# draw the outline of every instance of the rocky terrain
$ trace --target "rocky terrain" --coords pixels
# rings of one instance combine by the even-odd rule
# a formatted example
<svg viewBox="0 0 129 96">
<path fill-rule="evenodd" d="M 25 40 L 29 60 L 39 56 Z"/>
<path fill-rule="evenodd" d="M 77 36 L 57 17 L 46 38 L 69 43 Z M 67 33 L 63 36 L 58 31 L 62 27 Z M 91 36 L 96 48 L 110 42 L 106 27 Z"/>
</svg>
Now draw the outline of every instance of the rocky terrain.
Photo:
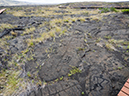
<svg viewBox="0 0 129 96">
<path fill-rule="evenodd" d="M 129 6 L 129 2 L 128 1 L 124 2 L 107 2 L 109 3 L 105 2 L 97 2 L 93 1 L 95 2 L 77 2 L 73 3 L 59 4 L 64 6 L 68 7 L 66 6 L 75 7 L 83 6 L 88 7 L 92 6 L 93 7 L 94 6 L 98 6 L 109 7 L 122 6 L 120 7 L 124 6 L 122 7 L 127 6 Z"/>
<path fill-rule="evenodd" d="M 114 12 L 100 13 L 101 11 L 97 9 L 59 9 L 58 6 L 49 7 L 37 6 L 32 6 L 27 7 L 8 7 L 4 13 L 0 15 L 0 80 L 0 96 L 116 96 L 126 81 L 129 77 L 129 14 L 123 14 L 120 10 L 116 10 L 119 12 Z"/>
</svg>

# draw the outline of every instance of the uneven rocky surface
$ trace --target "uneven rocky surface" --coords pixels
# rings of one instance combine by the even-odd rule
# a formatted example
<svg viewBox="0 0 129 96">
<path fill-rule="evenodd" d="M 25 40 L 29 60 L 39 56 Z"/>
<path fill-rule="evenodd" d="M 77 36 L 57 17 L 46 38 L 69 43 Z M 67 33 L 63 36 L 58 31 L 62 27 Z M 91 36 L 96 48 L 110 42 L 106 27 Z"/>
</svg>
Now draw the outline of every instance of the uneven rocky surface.
<svg viewBox="0 0 129 96">
<path fill-rule="evenodd" d="M 6 31 L 10 29 L 10 32 L 1 38 L 0 57 L 1 74 L 3 68 L 6 70 L 15 70 L 16 72 L 20 70 L 20 75 L 18 75 L 18 78 L 23 78 L 19 82 L 23 84 L 12 93 L 9 93 L 15 96 L 116 96 L 126 81 L 129 77 L 129 51 L 128 53 L 129 47 L 129 15 L 120 13 L 122 12 L 114 13 L 103 13 L 105 14 L 98 13 L 98 10 L 84 10 L 78 9 L 74 10 L 69 9 L 59 9 L 51 10 L 46 8 L 47 12 L 55 12 L 55 10 L 57 14 L 53 14 L 42 16 L 37 17 L 35 13 L 31 13 L 33 15 L 28 16 L 29 13 L 27 13 L 29 9 L 25 8 L 26 16 L 17 16 L 5 13 L 0 15 L 0 24 L 7 23 L 13 25 L 18 25 L 14 27 L 1 29 L 0 35 Z M 0 90 L 2 96 L 6 96 L 5 90 L 9 80 L 7 79 L 7 84 L 3 85 L 1 84 Z M 82 11 L 76 14 L 69 13 L 73 11 Z M 29 31 L 25 31 L 26 29 L 30 29 L 34 27 L 36 29 Z M 11 74 L 5 71 L 7 76 Z M 29 8 L 34 10 L 38 7 Z M 92 11 L 97 11 L 97 13 L 93 14 Z M 84 14 L 84 12 L 89 12 L 88 14 Z M 2 74 L 1 79 L 4 77 Z M 71 18 L 77 18 L 74 20 Z M 61 30 L 57 29 L 61 27 Z M 13 31 L 15 33 L 10 33 Z M 4 44 L 1 42 L 6 42 Z M 17 29 L 20 28 L 20 30 Z"/>
</svg>

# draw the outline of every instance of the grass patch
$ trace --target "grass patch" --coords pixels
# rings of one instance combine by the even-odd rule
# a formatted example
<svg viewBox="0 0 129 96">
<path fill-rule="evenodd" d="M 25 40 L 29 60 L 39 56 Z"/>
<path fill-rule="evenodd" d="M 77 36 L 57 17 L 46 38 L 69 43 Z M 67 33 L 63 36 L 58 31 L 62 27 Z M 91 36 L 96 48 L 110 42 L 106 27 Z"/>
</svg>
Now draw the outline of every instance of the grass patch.
<svg viewBox="0 0 129 96">
<path fill-rule="evenodd" d="M 108 36 L 104 36 L 104 38 L 109 39 L 111 39 L 111 36 L 109 34 Z"/>
<path fill-rule="evenodd" d="M 24 35 L 31 33 L 37 29 L 35 27 L 31 27 L 31 28 L 24 29 L 26 30 L 23 32 L 23 36 Z"/>
<path fill-rule="evenodd" d="M 9 70 L 4 70 L 6 71 L 2 71 L 0 75 L 0 78 L 5 78 L 5 82 L 4 80 L 5 84 L 3 85 L 4 89 L 2 90 L 0 90 L 0 93 L 4 94 L 4 96 L 11 96 L 11 93 L 12 95 L 15 91 L 16 90 L 21 86 L 21 83 L 20 83 L 22 80 L 22 78 L 18 78 L 20 72 L 19 71 Z"/>
<path fill-rule="evenodd" d="M 108 49 L 112 51 L 114 50 L 114 46 L 112 44 L 108 43 L 105 44 L 105 45 L 107 49 Z"/>
<path fill-rule="evenodd" d="M 2 31 L 6 28 L 7 29 L 11 29 L 17 27 L 16 25 L 12 25 L 7 23 L 3 23 L 1 24 L 0 25 L 0 31 Z"/>
<path fill-rule="evenodd" d="M 12 10 L 14 11 L 6 12 L 8 13 L 18 17 L 21 16 L 26 16 L 24 11 L 19 10 L 21 11 L 16 11 Z"/>
<path fill-rule="evenodd" d="M 101 21 L 102 20 L 102 16 L 100 15 L 96 15 L 88 17 L 92 19 L 90 20 Z"/>
</svg>

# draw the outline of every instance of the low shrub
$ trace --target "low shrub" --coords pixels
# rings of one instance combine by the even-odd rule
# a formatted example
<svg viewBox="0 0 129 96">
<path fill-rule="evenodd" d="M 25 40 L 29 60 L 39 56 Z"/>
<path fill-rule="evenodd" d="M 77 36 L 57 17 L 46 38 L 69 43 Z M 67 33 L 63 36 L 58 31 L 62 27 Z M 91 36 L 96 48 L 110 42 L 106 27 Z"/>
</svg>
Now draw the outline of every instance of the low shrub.
<svg viewBox="0 0 129 96">
<path fill-rule="evenodd" d="M 129 14 L 129 9 L 126 9 L 122 10 L 122 13 L 125 14 Z"/>
<path fill-rule="evenodd" d="M 100 12 L 101 13 L 114 12 L 119 12 L 113 7 L 109 8 L 99 8 Z"/>
<path fill-rule="evenodd" d="M 110 12 L 109 8 L 100 8 L 99 11 L 100 9 L 100 13 L 105 13 Z"/>
<path fill-rule="evenodd" d="M 119 12 L 115 9 L 117 8 L 111 7 L 110 10 L 112 12 Z"/>
</svg>

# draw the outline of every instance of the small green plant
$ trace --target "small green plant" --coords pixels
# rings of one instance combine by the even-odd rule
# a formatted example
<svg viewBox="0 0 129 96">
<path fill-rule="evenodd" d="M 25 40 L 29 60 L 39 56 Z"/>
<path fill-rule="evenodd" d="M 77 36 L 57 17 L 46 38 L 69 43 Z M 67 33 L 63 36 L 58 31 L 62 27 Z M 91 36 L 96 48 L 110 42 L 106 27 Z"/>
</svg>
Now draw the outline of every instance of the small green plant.
<svg viewBox="0 0 129 96">
<path fill-rule="evenodd" d="M 29 57 L 25 59 L 28 61 L 34 60 L 34 59 L 32 55 Z"/>
<path fill-rule="evenodd" d="M 124 60 L 127 61 L 128 57 L 124 57 Z"/>
<path fill-rule="evenodd" d="M 36 83 L 37 87 L 38 85 L 42 85 L 42 81 L 40 80 Z"/>
<path fill-rule="evenodd" d="M 86 34 L 91 38 L 92 38 L 91 33 Z"/>
<path fill-rule="evenodd" d="M 30 47 L 34 46 L 34 43 L 32 41 L 28 43 L 29 48 Z"/>
<path fill-rule="evenodd" d="M 54 81 L 57 82 L 59 79 L 58 78 Z"/>
<path fill-rule="evenodd" d="M 68 74 L 69 77 L 73 75 L 69 73 Z"/>
<path fill-rule="evenodd" d="M 87 41 L 85 38 L 84 40 L 85 44 Z"/>
<path fill-rule="evenodd" d="M 30 77 L 31 77 L 31 73 L 29 72 L 27 72 L 27 76 Z"/>
<path fill-rule="evenodd" d="M 32 83 L 34 83 L 34 80 L 32 80 Z"/>
<path fill-rule="evenodd" d="M 78 51 L 83 51 L 85 49 L 80 47 L 76 49 L 78 49 Z"/>
<path fill-rule="evenodd" d="M 123 67 L 118 67 L 119 70 L 123 69 L 121 68 Z"/>
<path fill-rule="evenodd" d="M 109 39 L 111 39 L 111 36 L 109 34 L 108 36 L 104 36 L 104 38 Z"/>
<path fill-rule="evenodd" d="M 62 77 L 64 76 L 60 77 L 60 80 L 63 80 L 64 77 Z"/>
<path fill-rule="evenodd" d="M 68 23 L 70 21 L 66 19 L 63 21 Z"/>
<path fill-rule="evenodd" d="M 30 51 L 29 50 L 28 48 L 24 51 L 21 52 L 24 54 L 25 54 Z"/>
<path fill-rule="evenodd" d="M 83 92 L 80 94 L 84 95 L 86 93 Z"/>
<path fill-rule="evenodd" d="M 37 76 L 33 77 L 36 79 L 37 79 Z"/>
<path fill-rule="evenodd" d="M 77 73 L 81 73 L 81 70 L 79 68 L 72 66 L 72 70 L 71 68 L 70 73 L 68 73 L 68 75 L 69 77 Z"/>
<path fill-rule="evenodd" d="M 97 43 L 101 41 L 102 39 L 103 38 L 98 38 L 96 41 Z"/>
<path fill-rule="evenodd" d="M 129 45 L 129 41 L 125 41 L 124 43 L 123 41 L 123 45 Z"/>
</svg>

